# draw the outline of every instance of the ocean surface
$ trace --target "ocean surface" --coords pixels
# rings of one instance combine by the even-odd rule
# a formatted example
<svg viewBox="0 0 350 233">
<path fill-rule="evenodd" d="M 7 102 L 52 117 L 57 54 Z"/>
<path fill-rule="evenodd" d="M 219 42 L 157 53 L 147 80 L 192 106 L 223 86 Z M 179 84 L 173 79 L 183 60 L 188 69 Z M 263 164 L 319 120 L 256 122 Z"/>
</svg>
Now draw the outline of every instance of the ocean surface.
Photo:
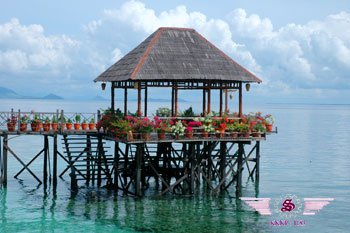
<svg viewBox="0 0 350 233">
<path fill-rule="evenodd" d="M 50 184 L 46 189 L 40 185 L 25 171 L 16 179 L 12 178 L 22 166 L 10 155 L 9 159 L 9 177 L 7 189 L 0 188 L 0 232 L 147 232 L 307 232 L 350 232 L 350 218 L 350 105 L 268 104 L 249 104 L 245 106 L 244 112 L 259 111 L 275 115 L 278 133 L 268 137 L 266 141 L 261 143 L 261 158 L 260 181 L 258 189 L 252 181 L 243 180 L 243 197 L 268 197 L 276 200 L 287 194 L 294 194 L 300 199 L 308 197 L 336 198 L 315 215 L 311 216 L 300 215 L 289 219 L 276 215 L 263 217 L 230 194 L 224 194 L 220 196 L 200 195 L 189 197 L 174 196 L 137 198 L 115 195 L 103 189 L 92 188 L 81 188 L 76 196 L 71 195 L 68 175 L 64 180 L 59 179 L 57 193 L 53 192 Z M 109 107 L 109 101 L 27 100 L 0 100 L 0 111 L 18 110 L 25 111 L 55 111 L 62 108 L 67 112 L 94 112 Z M 22 136 L 10 138 L 9 144 L 21 158 L 27 162 L 42 149 L 43 141 L 41 136 Z M 270 221 L 286 219 L 290 221 L 301 220 L 306 225 L 271 226 Z M 42 167 L 42 159 L 31 164 L 31 169 L 41 175 Z M 181 107 L 186 108 L 192 105 L 195 111 L 199 111 L 201 103 L 181 103 Z M 166 104 L 153 102 L 149 104 L 150 112 Z M 61 160 L 59 171 L 65 167 Z"/>
</svg>

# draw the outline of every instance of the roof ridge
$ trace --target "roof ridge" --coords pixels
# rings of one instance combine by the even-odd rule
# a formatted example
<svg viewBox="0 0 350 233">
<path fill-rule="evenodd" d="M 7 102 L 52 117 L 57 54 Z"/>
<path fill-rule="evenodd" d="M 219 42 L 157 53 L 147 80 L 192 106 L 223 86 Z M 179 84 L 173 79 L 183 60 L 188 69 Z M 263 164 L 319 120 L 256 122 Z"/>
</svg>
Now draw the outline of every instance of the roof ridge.
<svg viewBox="0 0 350 233">
<path fill-rule="evenodd" d="M 137 75 L 141 69 L 143 65 L 147 59 L 155 43 L 156 43 L 164 29 L 165 28 L 159 28 L 157 31 L 156 35 L 154 36 L 148 45 L 144 53 L 139 61 L 130 77 L 130 79 L 134 79 Z"/>
<path fill-rule="evenodd" d="M 206 43 L 214 48 L 222 56 L 228 60 L 232 63 L 238 66 L 254 77 L 258 83 L 261 83 L 263 81 L 254 74 L 239 64 L 230 57 L 227 55 L 213 44 L 204 37 L 201 34 L 194 30 L 195 32 L 199 37 L 201 39 Z"/>
<path fill-rule="evenodd" d="M 158 29 L 165 30 L 172 30 L 187 31 L 194 31 L 196 30 L 192 28 L 178 27 L 161 27 Z"/>
</svg>

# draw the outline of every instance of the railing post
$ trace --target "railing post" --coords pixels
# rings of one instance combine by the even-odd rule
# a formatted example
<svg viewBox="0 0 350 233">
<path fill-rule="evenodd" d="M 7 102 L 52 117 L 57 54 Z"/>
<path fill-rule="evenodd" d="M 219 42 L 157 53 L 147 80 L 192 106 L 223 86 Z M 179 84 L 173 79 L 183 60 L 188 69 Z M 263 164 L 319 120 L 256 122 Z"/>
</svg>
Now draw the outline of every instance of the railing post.
<svg viewBox="0 0 350 233">
<path fill-rule="evenodd" d="M 20 121 L 21 115 L 20 114 L 20 110 L 18 110 L 18 124 L 17 122 L 18 126 L 18 131 L 20 131 Z"/>
</svg>

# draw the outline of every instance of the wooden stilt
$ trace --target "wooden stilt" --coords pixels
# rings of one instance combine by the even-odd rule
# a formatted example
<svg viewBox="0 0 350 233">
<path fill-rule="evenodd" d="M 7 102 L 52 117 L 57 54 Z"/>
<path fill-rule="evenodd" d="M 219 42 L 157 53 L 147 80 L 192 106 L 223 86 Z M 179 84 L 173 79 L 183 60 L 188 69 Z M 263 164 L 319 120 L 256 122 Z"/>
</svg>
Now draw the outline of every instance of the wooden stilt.
<svg viewBox="0 0 350 233">
<path fill-rule="evenodd" d="M 226 177 L 226 142 L 220 142 L 220 176 L 221 184 L 220 189 L 223 190 L 224 190 Z"/>
<path fill-rule="evenodd" d="M 48 172 L 47 168 L 48 169 L 47 165 L 48 163 L 48 153 L 49 149 L 48 136 L 46 135 L 44 135 L 44 154 L 43 171 L 43 182 L 45 187 L 47 184 Z"/>
<path fill-rule="evenodd" d="M 100 187 L 101 187 L 102 181 L 102 163 L 103 151 L 103 147 L 102 138 L 100 135 L 98 138 L 98 146 L 97 151 L 98 149 L 97 167 L 97 186 Z"/>
<path fill-rule="evenodd" d="M 243 158 L 244 147 L 243 143 L 238 143 L 238 149 L 237 166 L 237 172 L 236 179 L 237 177 L 236 186 L 236 195 L 237 197 L 241 196 L 242 180 L 242 173 L 243 167 L 242 169 L 243 161 L 242 162 Z"/>
<path fill-rule="evenodd" d="M 53 186 L 54 190 L 56 189 L 57 185 L 57 162 L 58 156 L 57 139 L 57 134 L 55 133 L 53 137 Z"/>
<path fill-rule="evenodd" d="M 194 188 L 195 170 L 194 172 L 195 164 L 195 145 L 192 143 L 190 143 L 189 146 L 189 151 L 190 167 L 190 194 L 193 194 L 194 192 Z"/>
<path fill-rule="evenodd" d="M 9 136 L 5 135 L 3 137 L 3 144 L 2 163 L 3 169 L 2 180 L 1 182 L 4 187 L 8 186 L 7 185 L 7 169 L 8 149 L 7 151 L 8 145 L 8 137 Z"/>
<path fill-rule="evenodd" d="M 260 170 L 260 141 L 256 141 L 256 163 L 255 178 L 256 184 L 260 183 L 259 182 Z"/>
<path fill-rule="evenodd" d="M 89 185 L 91 177 L 91 169 L 92 155 L 91 150 L 92 148 L 91 143 L 91 139 L 89 135 L 87 135 L 86 140 L 86 156 L 87 154 L 86 161 L 86 184 Z"/>
<path fill-rule="evenodd" d="M 143 150 L 142 152 L 142 146 L 141 144 L 137 144 L 136 149 L 136 170 L 135 187 L 135 192 L 137 196 L 142 196 L 142 188 L 141 190 L 142 185 L 141 182 L 142 170 L 141 166 Z"/>
<path fill-rule="evenodd" d="M 115 142 L 114 149 L 114 177 L 113 188 L 116 193 L 118 190 L 118 184 L 119 168 L 119 161 L 120 157 L 119 152 L 119 142 Z"/>
</svg>

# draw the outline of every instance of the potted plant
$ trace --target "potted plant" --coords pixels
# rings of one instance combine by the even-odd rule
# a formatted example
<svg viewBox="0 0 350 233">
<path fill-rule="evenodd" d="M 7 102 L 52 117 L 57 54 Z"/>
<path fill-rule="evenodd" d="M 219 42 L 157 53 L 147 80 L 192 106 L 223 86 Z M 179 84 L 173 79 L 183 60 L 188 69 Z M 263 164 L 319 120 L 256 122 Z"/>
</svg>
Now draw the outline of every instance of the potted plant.
<svg viewBox="0 0 350 233">
<path fill-rule="evenodd" d="M 237 138 L 238 136 L 239 128 L 239 124 L 235 122 L 236 123 L 228 124 L 227 126 L 227 130 L 232 138 Z"/>
<path fill-rule="evenodd" d="M 139 119 L 137 125 L 137 129 L 139 134 L 140 133 L 143 140 L 150 140 L 150 134 L 153 130 L 153 124 L 149 118 L 145 117 L 146 118 Z"/>
<path fill-rule="evenodd" d="M 50 118 L 46 117 L 43 125 L 43 130 L 46 132 L 50 130 L 50 128 L 51 124 L 49 119 Z"/>
<path fill-rule="evenodd" d="M 191 139 L 193 138 L 193 128 L 191 126 L 187 126 L 185 132 L 185 137 Z"/>
<path fill-rule="evenodd" d="M 36 132 L 40 131 L 41 127 L 40 128 L 41 124 L 41 120 L 37 114 L 35 112 L 33 119 L 31 121 L 31 127 L 32 131 Z"/>
<path fill-rule="evenodd" d="M 22 116 L 20 118 L 20 131 L 24 132 L 25 131 L 27 130 L 27 124 L 29 120 L 28 116 L 26 115 Z"/>
<path fill-rule="evenodd" d="M 275 121 L 274 117 L 270 114 L 267 114 L 264 118 L 266 128 L 267 132 L 272 132 L 273 128 L 273 125 Z"/>
<path fill-rule="evenodd" d="M 254 125 L 252 132 L 252 136 L 255 137 L 260 137 L 261 135 L 262 134 L 266 132 L 266 130 L 265 126 L 261 123 L 258 123 Z"/>
<path fill-rule="evenodd" d="M 115 122 L 111 122 L 107 132 L 109 134 L 117 139 L 122 139 L 133 140 L 132 133 L 131 134 L 132 128 L 130 124 L 127 120 L 123 119 L 116 119 L 116 121 Z"/>
<path fill-rule="evenodd" d="M 76 114 L 75 119 L 74 128 L 75 130 L 79 130 L 80 129 L 80 125 L 81 117 L 79 114 Z"/>
<path fill-rule="evenodd" d="M 245 138 L 249 138 L 250 136 L 250 128 L 248 124 L 242 123 L 238 126 L 239 128 L 240 136 Z"/>
<path fill-rule="evenodd" d="M 9 117 L 7 120 L 7 128 L 9 132 L 11 132 L 15 131 L 15 129 L 17 121 L 17 117 L 12 115 L 10 119 Z"/>
<path fill-rule="evenodd" d="M 88 127 L 89 127 L 89 130 L 94 130 L 95 128 L 95 120 L 93 116 L 90 120 Z"/>
<path fill-rule="evenodd" d="M 72 130 L 73 124 L 71 119 L 68 119 L 66 123 L 65 124 L 67 130 Z"/>
<path fill-rule="evenodd" d="M 161 117 L 170 117 L 171 115 L 171 109 L 164 107 L 162 107 L 157 110 L 156 111 L 156 116 Z"/>
<path fill-rule="evenodd" d="M 171 127 L 172 135 L 176 138 L 174 139 L 179 139 L 180 136 L 184 136 L 185 130 L 186 129 L 184 125 L 183 125 L 181 121 L 177 121 L 176 124 Z"/>
<path fill-rule="evenodd" d="M 87 130 L 88 128 L 88 123 L 87 123 L 85 118 L 84 117 L 82 124 L 81 123 L 82 130 Z"/>
<path fill-rule="evenodd" d="M 169 120 L 168 120 L 165 121 L 158 118 L 160 117 L 156 116 L 154 118 L 154 129 L 156 130 L 158 138 L 158 140 L 164 140 L 166 135 L 166 133 L 170 131 L 170 124 Z"/>
<path fill-rule="evenodd" d="M 51 124 L 51 126 L 52 130 L 57 131 L 58 129 L 58 121 L 55 115 L 52 117 Z"/>
<path fill-rule="evenodd" d="M 202 136 L 204 138 L 208 138 L 211 133 L 215 132 L 215 131 L 214 127 L 210 124 L 206 125 L 203 125 L 203 129 Z"/>
</svg>

